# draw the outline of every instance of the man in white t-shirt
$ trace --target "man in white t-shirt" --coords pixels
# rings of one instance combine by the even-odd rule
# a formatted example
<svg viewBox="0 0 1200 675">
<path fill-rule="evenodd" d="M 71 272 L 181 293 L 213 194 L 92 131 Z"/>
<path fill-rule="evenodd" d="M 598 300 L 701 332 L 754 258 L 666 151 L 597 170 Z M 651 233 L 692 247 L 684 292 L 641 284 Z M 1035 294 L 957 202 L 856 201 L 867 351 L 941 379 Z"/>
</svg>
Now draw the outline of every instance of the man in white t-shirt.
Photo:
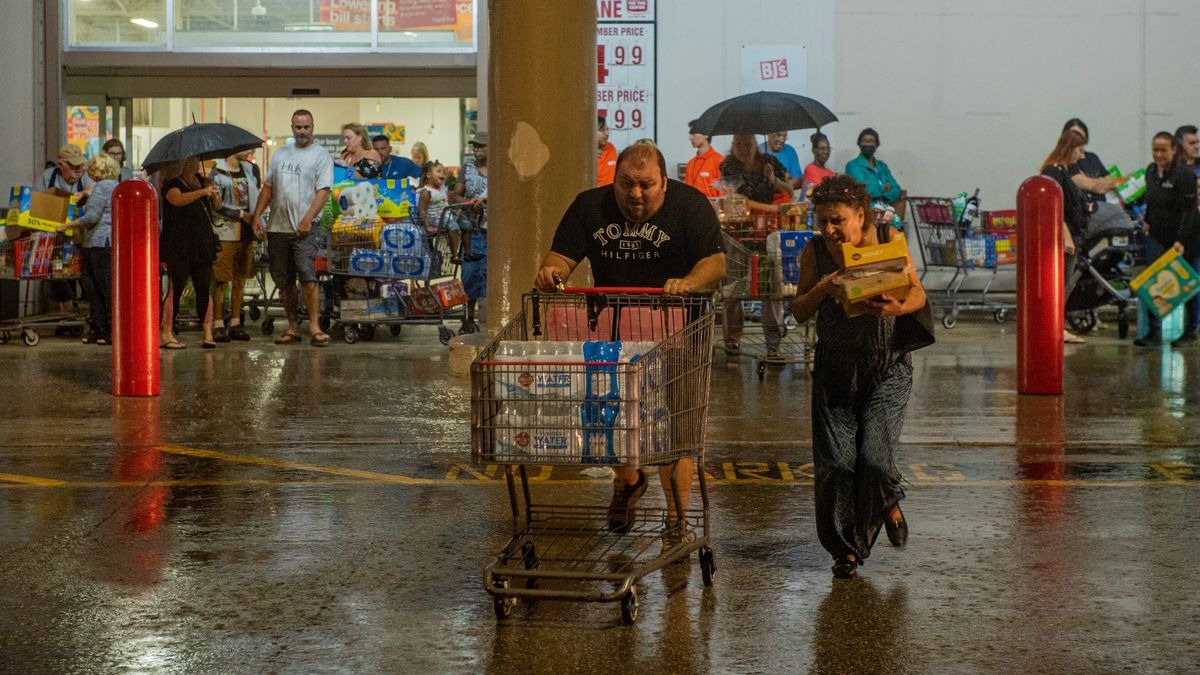
<svg viewBox="0 0 1200 675">
<path fill-rule="evenodd" d="M 292 114 L 291 127 L 294 142 L 276 151 L 271 160 L 255 210 L 252 223 L 256 238 L 264 238 L 262 214 L 269 206 L 271 213 L 264 231 L 267 239 L 271 275 L 279 291 L 288 321 L 288 329 L 275 340 L 276 344 L 300 344 L 296 281 L 301 283 L 300 293 L 308 313 L 311 341 L 314 346 L 327 346 L 332 339 L 319 328 L 317 278 L 314 267 L 318 251 L 317 237 L 314 229 L 330 193 L 333 177 L 333 162 L 328 152 L 322 147 L 313 143 L 313 117 L 310 111 L 301 109 Z"/>
</svg>

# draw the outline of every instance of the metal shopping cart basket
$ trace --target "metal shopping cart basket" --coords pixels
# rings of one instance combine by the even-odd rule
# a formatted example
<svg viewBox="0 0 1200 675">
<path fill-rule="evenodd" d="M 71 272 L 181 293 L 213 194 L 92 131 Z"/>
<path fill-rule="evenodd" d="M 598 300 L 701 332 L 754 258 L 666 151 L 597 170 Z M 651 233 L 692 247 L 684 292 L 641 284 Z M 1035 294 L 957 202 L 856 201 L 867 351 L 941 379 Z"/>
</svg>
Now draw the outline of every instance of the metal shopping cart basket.
<svg viewBox="0 0 1200 675">
<path fill-rule="evenodd" d="M 756 359 L 759 379 L 764 379 L 767 364 L 804 364 L 810 367 L 813 362 L 815 334 L 808 323 L 798 325 L 791 314 L 790 306 L 799 278 L 799 255 L 815 233 L 810 231 L 776 230 L 761 229 L 727 230 L 722 232 L 726 253 L 726 276 L 721 289 L 725 333 L 727 346 L 736 341 L 730 331 L 746 313 L 746 304 L 758 309 L 758 320 L 747 329 L 743 320 L 742 336 L 736 340 L 739 353 Z"/>
<path fill-rule="evenodd" d="M 72 281 L 80 279 L 83 270 L 82 247 L 67 235 L 45 232 L 36 232 L 22 239 L 0 241 L 0 279 L 17 280 Z M 65 328 L 74 336 L 82 335 L 87 320 L 81 312 L 51 312 L 33 315 L 28 313 L 35 305 L 34 284 L 24 285 L 17 318 L 0 321 L 0 344 L 6 344 L 18 333 L 24 345 L 32 348 L 40 343 L 40 330 Z"/>
<path fill-rule="evenodd" d="M 513 520 L 513 537 L 483 573 L 498 619 L 508 618 L 519 599 L 546 599 L 620 603 L 623 621 L 632 623 L 638 614 L 637 580 L 698 550 L 703 582 L 711 586 L 716 565 L 710 543 L 709 497 L 702 464 L 709 395 L 714 317 L 712 296 L 665 296 L 660 290 L 596 288 L 524 296 L 522 311 L 491 340 L 472 364 L 472 461 L 504 465 Z M 657 509 L 640 502 L 631 527 L 621 533 L 607 528 L 607 507 L 535 502 L 525 465 L 625 466 L 632 468 L 669 464 L 686 457 L 696 460 L 701 509 L 688 509 L 673 488 L 673 509 Z M 692 478 L 671 472 L 672 487 Z M 668 522 L 670 512 L 682 516 Z"/>
</svg>

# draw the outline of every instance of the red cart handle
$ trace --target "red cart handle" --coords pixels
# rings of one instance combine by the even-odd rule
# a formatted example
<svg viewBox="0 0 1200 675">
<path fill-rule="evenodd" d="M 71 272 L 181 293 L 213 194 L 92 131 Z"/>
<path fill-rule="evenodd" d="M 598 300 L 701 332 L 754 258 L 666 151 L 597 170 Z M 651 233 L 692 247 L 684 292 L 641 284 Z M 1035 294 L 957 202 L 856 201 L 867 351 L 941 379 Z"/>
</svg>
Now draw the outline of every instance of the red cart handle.
<svg viewBox="0 0 1200 675">
<path fill-rule="evenodd" d="M 571 287 L 560 289 L 562 293 L 586 294 L 590 295 L 595 294 L 613 294 L 636 295 L 664 295 L 663 288 L 645 287 Z"/>
</svg>

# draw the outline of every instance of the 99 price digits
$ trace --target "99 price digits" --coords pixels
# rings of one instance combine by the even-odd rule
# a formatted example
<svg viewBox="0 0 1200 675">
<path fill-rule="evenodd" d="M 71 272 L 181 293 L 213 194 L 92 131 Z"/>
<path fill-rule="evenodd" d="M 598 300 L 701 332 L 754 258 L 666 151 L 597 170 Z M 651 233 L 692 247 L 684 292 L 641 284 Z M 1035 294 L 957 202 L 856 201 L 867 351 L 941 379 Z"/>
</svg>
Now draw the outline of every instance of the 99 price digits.
<svg viewBox="0 0 1200 675">
<path fill-rule="evenodd" d="M 633 108 L 627 113 L 625 109 L 618 108 L 612 114 L 612 125 L 614 129 L 641 129 L 644 123 L 642 110 L 638 108 Z"/>
</svg>

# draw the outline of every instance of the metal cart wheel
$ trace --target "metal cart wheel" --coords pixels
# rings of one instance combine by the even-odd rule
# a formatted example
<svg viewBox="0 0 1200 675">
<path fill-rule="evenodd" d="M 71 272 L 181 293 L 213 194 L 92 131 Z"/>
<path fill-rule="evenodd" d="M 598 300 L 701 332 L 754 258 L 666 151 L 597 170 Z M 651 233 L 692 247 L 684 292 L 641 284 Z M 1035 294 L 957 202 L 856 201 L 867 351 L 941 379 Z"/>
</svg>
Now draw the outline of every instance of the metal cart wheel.
<svg viewBox="0 0 1200 675">
<path fill-rule="evenodd" d="M 274 333 L 274 320 L 271 318 L 267 318 L 262 321 L 261 328 L 262 334 L 268 336 Z"/>
<path fill-rule="evenodd" d="M 439 340 L 443 345 L 447 345 L 452 337 L 454 337 L 454 332 L 448 328 L 444 326 L 439 326 L 438 329 L 439 336 Z"/>
<path fill-rule="evenodd" d="M 1122 306 L 1118 311 L 1117 321 L 1119 338 L 1126 339 L 1129 333 L 1129 321 Z"/>
<path fill-rule="evenodd" d="M 360 324 L 358 328 L 361 336 L 364 341 L 370 341 L 374 340 L 376 333 L 376 326 L 373 324 Z"/>
<path fill-rule="evenodd" d="M 40 341 L 40 334 L 35 329 L 29 328 L 25 328 L 22 332 L 22 340 L 25 345 L 29 347 L 34 347 L 38 345 Z"/>
<path fill-rule="evenodd" d="M 81 326 L 77 326 L 69 329 L 69 336 L 78 338 L 82 337 L 84 333 L 84 328 Z"/>
<path fill-rule="evenodd" d="M 258 321 L 261 317 L 261 313 L 260 309 L 256 306 L 250 306 L 248 312 L 249 310 L 249 317 L 251 321 Z"/>
<path fill-rule="evenodd" d="M 956 314 L 948 313 L 943 316 L 942 320 L 942 324 L 944 328 L 949 329 L 953 329 L 957 323 L 957 319 Z"/>
<path fill-rule="evenodd" d="M 759 360 L 757 367 L 757 373 L 759 381 L 761 382 L 765 379 L 766 363 L 767 362 Z"/>
<path fill-rule="evenodd" d="M 993 315 L 994 321 L 998 324 L 1002 324 L 1006 322 L 1007 316 L 1007 309 L 997 309 Z"/>
<path fill-rule="evenodd" d="M 344 339 L 347 344 L 354 344 L 358 339 L 358 330 L 353 326 L 346 326 L 344 330 Z"/>
<path fill-rule="evenodd" d="M 7 344 L 11 339 L 11 334 L 7 331 L 0 331 L 0 344 Z"/>
<path fill-rule="evenodd" d="M 1083 310 L 1085 311 L 1071 312 L 1067 314 L 1067 323 L 1074 332 L 1079 333 L 1086 333 L 1091 331 L 1096 327 L 1097 321 L 1097 316 L 1094 310 Z"/>
<path fill-rule="evenodd" d="M 523 562 L 526 570 L 531 570 L 538 569 L 540 565 L 537 555 L 535 544 L 529 543 L 523 547 Z M 525 582 L 526 588 L 532 589 L 538 587 L 538 579 L 535 577 L 528 577 Z"/>
<path fill-rule="evenodd" d="M 716 569 L 713 552 L 710 547 L 705 546 L 699 549 L 698 556 L 702 575 L 702 579 L 705 586 L 712 586 Z"/>
<path fill-rule="evenodd" d="M 496 617 L 498 621 L 502 621 L 510 617 L 516 602 L 516 598 L 497 596 L 493 596 L 493 606 Z M 508 580 L 496 581 L 493 584 L 495 588 L 504 589 L 508 589 Z"/>
<path fill-rule="evenodd" d="M 621 601 L 621 614 L 623 622 L 627 625 L 631 625 L 636 621 L 639 607 L 639 602 L 636 589 L 631 589 L 628 594 L 624 596 Z"/>
<path fill-rule="evenodd" d="M 397 323 L 398 324 L 390 324 L 389 329 L 390 334 L 394 337 L 400 336 L 402 329 L 402 325 Z"/>
</svg>

